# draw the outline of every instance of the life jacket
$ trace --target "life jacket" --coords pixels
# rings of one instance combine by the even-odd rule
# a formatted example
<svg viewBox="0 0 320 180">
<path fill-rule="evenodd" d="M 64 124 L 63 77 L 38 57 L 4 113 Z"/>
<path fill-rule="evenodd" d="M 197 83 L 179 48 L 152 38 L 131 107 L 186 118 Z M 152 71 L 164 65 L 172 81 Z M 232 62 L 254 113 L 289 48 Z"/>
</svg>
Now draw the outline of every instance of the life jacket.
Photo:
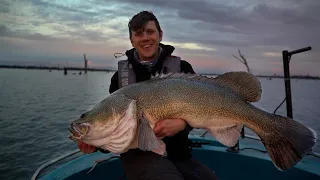
<svg viewBox="0 0 320 180">
<path fill-rule="evenodd" d="M 132 84 L 136 83 L 136 75 L 132 65 L 128 60 L 122 60 L 118 61 L 118 85 L 119 89 L 130 84 Z M 163 63 L 161 72 L 165 74 L 170 72 L 174 73 L 178 73 L 181 72 L 180 64 L 181 62 L 181 58 L 176 56 L 169 56 L 163 60 Z"/>
</svg>

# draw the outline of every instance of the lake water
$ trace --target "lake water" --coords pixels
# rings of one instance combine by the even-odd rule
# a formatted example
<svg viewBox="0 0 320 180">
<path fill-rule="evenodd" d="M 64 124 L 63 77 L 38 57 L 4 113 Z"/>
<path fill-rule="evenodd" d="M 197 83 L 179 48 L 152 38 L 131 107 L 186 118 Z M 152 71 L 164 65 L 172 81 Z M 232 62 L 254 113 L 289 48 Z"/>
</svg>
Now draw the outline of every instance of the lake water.
<svg viewBox="0 0 320 180">
<path fill-rule="evenodd" d="M 113 73 L 99 72 L 89 72 L 81 75 L 70 72 L 65 77 L 62 71 L 28 70 L 0 69 L 0 135 L 1 139 L 0 144 L 0 179 L 16 179 L 14 180 L 30 179 L 36 169 L 45 162 L 71 151 L 77 149 L 76 144 L 68 139 L 69 132 L 67 128 L 70 121 L 92 107 L 103 99 L 109 95 L 109 89 L 110 79 Z M 320 95 L 319 93 L 320 85 L 320 80 L 300 80 L 292 79 L 293 113 L 294 119 L 314 129 L 320 138 Z M 277 106 L 281 103 L 285 95 L 283 79 L 275 79 L 269 80 L 264 78 L 260 78 L 263 90 L 262 99 L 255 105 L 269 112 L 273 112 Z M 285 102 L 278 110 L 277 114 L 286 116 Z M 320 152 L 320 140 L 317 141 L 313 151 Z"/>
</svg>

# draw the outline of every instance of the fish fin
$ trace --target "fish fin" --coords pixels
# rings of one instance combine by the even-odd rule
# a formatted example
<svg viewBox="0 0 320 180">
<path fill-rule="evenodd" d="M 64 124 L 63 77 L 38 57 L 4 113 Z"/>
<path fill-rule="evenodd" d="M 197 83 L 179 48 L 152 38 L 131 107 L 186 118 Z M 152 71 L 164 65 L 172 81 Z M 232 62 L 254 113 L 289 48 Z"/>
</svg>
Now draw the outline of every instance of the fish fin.
<svg viewBox="0 0 320 180">
<path fill-rule="evenodd" d="M 166 156 L 167 155 L 166 152 L 166 147 L 165 143 L 161 140 L 158 140 L 158 141 L 160 145 L 160 147 L 156 149 L 154 149 L 151 151 L 162 156 Z"/>
<path fill-rule="evenodd" d="M 214 78 L 210 78 L 205 76 L 189 73 L 175 73 L 171 72 L 167 73 L 166 74 L 161 72 L 162 73 L 157 73 L 153 76 L 151 76 L 150 80 L 167 79 L 179 78 L 184 79 L 202 78 L 204 79 L 202 80 L 208 79 L 212 79 Z"/>
<path fill-rule="evenodd" d="M 234 146 L 237 142 L 240 136 L 240 133 L 242 129 L 243 125 L 239 124 L 234 124 L 229 126 L 217 127 L 209 128 L 210 132 L 211 132 L 215 139 L 224 145 L 230 147 Z"/>
<path fill-rule="evenodd" d="M 163 74 L 161 73 L 151 77 L 151 80 L 164 79 L 189 79 L 204 82 L 211 83 L 215 83 L 228 88 L 240 96 L 246 101 L 252 102 L 256 102 L 260 100 L 262 91 L 260 82 L 253 74 L 246 72 L 238 71 L 240 72 L 228 72 L 218 76 L 214 78 L 212 77 L 208 77 L 203 75 L 187 73 L 171 73 Z"/>
<path fill-rule="evenodd" d="M 280 116 L 280 115 L 273 114 L 276 123 L 275 128 L 265 134 L 258 134 L 262 141 L 265 146 L 268 153 L 275 166 L 280 170 L 286 170 L 291 168 L 299 162 L 303 157 L 305 155 L 311 151 L 315 143 L 316 139 L 316 132 L 310 128 L 305 126 L 298 122 L 289 118 Z"/>
<path fill-rule="evenodd" d="M 260 100 L 262 91 L 260 82 L 253 74 L 245 72 L 230 72 L 220 75 L 215 78 L 216 82 L 217 83 L 227 87 L 239 95 L 242 96 L 245 101 L 254 102 L 256 102 Z"/>
<path fill-rule="evenodd" d="M 158 154 L 163 153 L 160 155 L 164 155 L 165 151 L 165 146 L 163 142 L 157 138 L 153 130 L 150 126 L 149 122 L 143 117 L 140 120 L 139 124 L 138 145 L 139 149 L 143 150 L 144 151 L 152 151 Z"/>
</svg>

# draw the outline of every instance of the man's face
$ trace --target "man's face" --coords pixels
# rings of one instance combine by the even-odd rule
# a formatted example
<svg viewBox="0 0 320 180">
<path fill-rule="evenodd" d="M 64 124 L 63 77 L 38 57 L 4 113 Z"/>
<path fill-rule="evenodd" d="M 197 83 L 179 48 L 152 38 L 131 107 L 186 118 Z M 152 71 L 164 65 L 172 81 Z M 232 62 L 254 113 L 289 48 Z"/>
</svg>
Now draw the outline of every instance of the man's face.
<svg viewBox="0 0 320 180">
<path fill-rule="evenodd" d="M 162 33 L 159 32 L 156 26 L 154 21 L 149 21 L 145 26 L 143 30 L 141 29 L 137 31 L 132 31 L 131 34 L 131 42 L 132 46 L 136 49 L 139 55 L 140 60 L 147 61 L 153 61 L 156 56 L 158 51 L 159 43 L 162 39 Z"/>
</svg>

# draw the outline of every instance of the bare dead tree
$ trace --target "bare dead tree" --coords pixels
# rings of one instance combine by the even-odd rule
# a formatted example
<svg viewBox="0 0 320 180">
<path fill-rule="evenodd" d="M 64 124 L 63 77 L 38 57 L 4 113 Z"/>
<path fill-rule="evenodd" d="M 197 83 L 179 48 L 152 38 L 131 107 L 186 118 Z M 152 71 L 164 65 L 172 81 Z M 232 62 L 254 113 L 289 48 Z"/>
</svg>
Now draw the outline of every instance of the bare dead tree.
<svg viewBox="0 0 320 180">
<path fill-rule="evenodd" d="M 243 53 L 242 55 L 240 49 L 238 49 L 238 51 L 240 58 L 234 55 L 232 56 L 235 58 L 245 65 L 247 69 L 247 72 L 250 73 L 251 73 L 251 70 L 248 64 L 247 60 L 244 56 Z"/>
</svg>

